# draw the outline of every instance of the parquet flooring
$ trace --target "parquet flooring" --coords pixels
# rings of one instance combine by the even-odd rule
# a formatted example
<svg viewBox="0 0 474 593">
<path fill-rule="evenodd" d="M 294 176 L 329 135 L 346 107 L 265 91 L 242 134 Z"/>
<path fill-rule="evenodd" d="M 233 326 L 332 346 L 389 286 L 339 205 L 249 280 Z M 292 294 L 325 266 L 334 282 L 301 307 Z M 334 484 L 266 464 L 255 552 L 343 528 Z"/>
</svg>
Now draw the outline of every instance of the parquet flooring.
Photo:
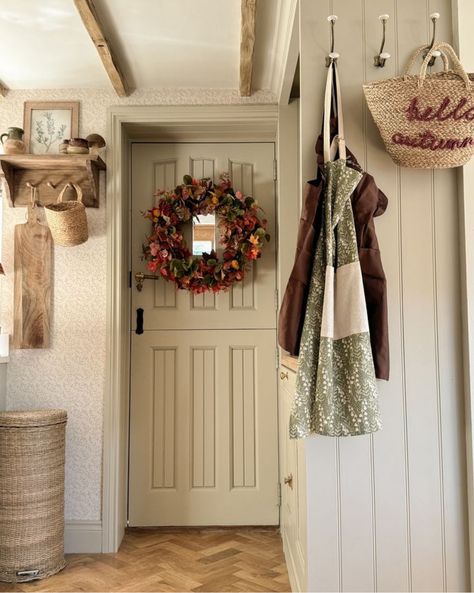
<svg viewBox="0 0 474 593">
<path fill-rule="evenodd" d="M 0 583 L 0 592 L 120 592 L 177 592 L 213 592 L 217 591 L 264 592 L 289 592 L 290 586 L 278 528 L 207 528 L 203 529 L 128 529 L 118 554 L 80 554 L 67 556 L 68 566 L 61 572 L 47 579 L 19 584 Z"/>
</svg>

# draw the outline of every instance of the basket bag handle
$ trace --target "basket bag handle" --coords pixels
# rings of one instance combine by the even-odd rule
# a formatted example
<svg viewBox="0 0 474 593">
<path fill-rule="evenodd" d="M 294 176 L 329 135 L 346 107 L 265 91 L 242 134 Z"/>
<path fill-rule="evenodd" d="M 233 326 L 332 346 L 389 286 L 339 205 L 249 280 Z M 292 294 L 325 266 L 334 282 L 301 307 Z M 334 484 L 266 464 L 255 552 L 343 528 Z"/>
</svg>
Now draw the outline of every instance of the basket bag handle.
<svg viewBox="0 0 474 593">
<path fill-rule="evenodd" d="M 446 54 L 450 57 L 453 67 L 453 72 L 461 78 L 464 82 L 467 90 L 471 91 L 471 82 L 455 51 L 454 50 L 451 45 L 445 42 L 441 42 L 434 45 L 428 52 L 423 62 L 420 72 L 418 84 L 420 88 L 422 87 L 427 73 L 428 64 L 432 56 L 434 51 L 438 50 Z"/>
<path fill-rule="evenodd" d="M 324 160 L 324 164 L 334 159 L 336 151 L 335 144 L 331 145 L 330 133 L 331 106 L 333 90 L 333 74 L 335 79 L 336 87 L 337 113 L 338 116 L 337 121 L 338 127 L 337 134 L 332 143 L 336 141 L 338 145 L 340 159 L 346 159 L 346 149 L 344 135 L 343 121 L 342 102 L 339 78 L 336 64 L 333 60 L 328 69 L 326 84 L 324 106 L 323 146 Z"/>
<path fill-rule="evenodd" d="M 64 195 L 67 189 L 71 187 L 73 187 L 76 193 L 77 198 L 77 202 L 82 203 L 83 197 L 83 193 L 81 188 L 78 184 L 72 183 L 67 183 L 61 191 L 56 202 L 59 203 L 63 202 Z"/>
<path fill-rule="evenodd" d="M 427 45 L 423 45 L 416 49 L 412 55 L 405 71 L 404 76 L 405 81 L 420 55 L 424 51 L 429 51 L 430 47 Z M 441 52 L 441 56 L 443 63 L 444 70 L 446 73 L 449 69 L 449 62 L 447 57 L 445 53 Z"/>
</svg>

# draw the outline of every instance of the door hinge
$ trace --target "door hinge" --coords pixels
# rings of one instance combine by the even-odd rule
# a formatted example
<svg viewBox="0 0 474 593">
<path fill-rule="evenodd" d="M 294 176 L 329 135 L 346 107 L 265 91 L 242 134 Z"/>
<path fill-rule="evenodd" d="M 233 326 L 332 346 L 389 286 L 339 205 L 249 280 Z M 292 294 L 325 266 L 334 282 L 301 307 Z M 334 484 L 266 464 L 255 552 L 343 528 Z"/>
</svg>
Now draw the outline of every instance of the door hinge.
<svg viewBox="0 0 474 593">
<path fill-rule="evenodd" d="M 277 161 L 275 158 L 273 161 L 273 180 L 276 181 L 278 177 L 278 168 Z"/>
<path fill-rule="evenodd" d="M 275 356 L 275 368 L 278 369 L 279 369 L 279 358 L 280 358 L 278 345 L 276 345 Z"/>
<path fill-rule="evenodd" d="M 128 283 L 130 289 L 132 286 L 132 271 L 129 271 L 129 281 Z"/>
<path fill-rule="evenodd" d="M 281 484 L 282 483 L 278 482 L 277 487 L 277 506 L 280 507 L 281 507 L 282 501 L 282 489 Z"/>
<path fill-rule="evenodd" d="M 278 289 L 275 289 L 274 296 L 275 306 L 275 310 L 278 311 L 279 305 L 279 293 Z"/>
</svg>

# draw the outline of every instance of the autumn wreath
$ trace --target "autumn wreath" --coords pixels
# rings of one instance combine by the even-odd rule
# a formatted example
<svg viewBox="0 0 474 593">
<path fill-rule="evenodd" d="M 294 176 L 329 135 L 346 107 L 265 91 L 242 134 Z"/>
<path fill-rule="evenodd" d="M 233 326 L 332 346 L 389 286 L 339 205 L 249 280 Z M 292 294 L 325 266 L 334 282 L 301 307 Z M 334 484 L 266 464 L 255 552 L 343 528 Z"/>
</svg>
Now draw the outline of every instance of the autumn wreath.
<svg viewBox="0 0 474 593">
<path fill-rule="evenodd" d="M 183 178 L 184 183 L 178 186 L 172 191 L 157 191 L 158 200 L 156 205 L 144 213 L 145 218 L 150 219 L 153 225 L 153 230 L 143 246 L 144 257 L 151 272 L 160 274 L 164 279 L 174 282 L 178 288 L 189 290 L 197 294 L 208 291 L 217 292 L 228 289 L 233 283 L 243 279 L 251 261 L 260 257 L 264 243 L 270 239 L 266 229 L 267 221 L 259 217 L 259 206 L 253 197 L 244 195 L 239 191 L 234 191 L 230 178 L 223 174 L 216 185 L 209 179 L 194 179 L 189 176 Z M 222 258 L 218 258 L 215 250 L 195 256 L 185 242 L 180 226 L 195 217 L 209 214 L 215 214 L 221 237 L 220 242 L 223 249 Z"/>
</svg>

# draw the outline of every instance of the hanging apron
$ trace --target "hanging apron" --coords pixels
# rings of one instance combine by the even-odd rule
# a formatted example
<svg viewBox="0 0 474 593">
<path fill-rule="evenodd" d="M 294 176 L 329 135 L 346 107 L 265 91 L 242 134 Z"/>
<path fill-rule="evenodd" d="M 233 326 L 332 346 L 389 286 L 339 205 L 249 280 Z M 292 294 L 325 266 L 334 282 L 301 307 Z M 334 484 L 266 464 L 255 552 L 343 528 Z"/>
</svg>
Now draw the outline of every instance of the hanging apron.
<svg viewBox="0 0 474 593">
<path fill-rule="evenodd" d="M 347 166 L 340 87 L 336 63 L 332 63 L 328 69 L 324 111 L 324 153 L 326 184 L 323 202 L 322 229 L 317 243 L 301 340 L 296 379 L 296 393 L 290 420 L 290 438 L 301 438 L 313 434 L 333 436 L 361 435 L 377 431 L 380 427 L 376 381 L 370 341 L 368 321 L 350 197 L 362 177 L 361 173 Z M 330 144 L 330 115 L 333 90 L 333 75 L 336 83 L 338 122 L 338 136 Z M 339 158 L 333 161 L 338 144 Z"/>
</svg>

